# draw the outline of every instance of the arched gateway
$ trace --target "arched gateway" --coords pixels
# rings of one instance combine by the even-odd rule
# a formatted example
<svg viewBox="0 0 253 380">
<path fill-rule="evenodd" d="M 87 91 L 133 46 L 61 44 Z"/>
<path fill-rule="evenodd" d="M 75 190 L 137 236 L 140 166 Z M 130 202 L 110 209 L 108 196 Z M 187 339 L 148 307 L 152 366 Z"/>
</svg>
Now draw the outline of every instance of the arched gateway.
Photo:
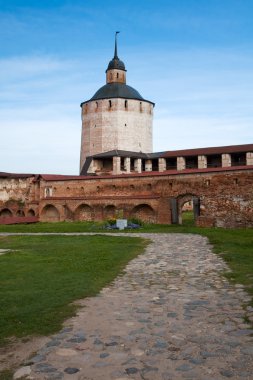
<svg viewBox="0 0 253 380">
<path fill-rule="evenodd" d="M 197 218 L 200 216 L 200 198 L 197 196 L 193 194 L 183 194 L 185 195 L 180 195 L 176 198 L 171 198 L 170 200 L 171 212 L 171 220 L 173 224 L 182 224 L 182 214 L 184 211 L 184 206 L 189 203 L 189 208 L 192 208 L 194 221 L 196 223 Z"/>
</svg>

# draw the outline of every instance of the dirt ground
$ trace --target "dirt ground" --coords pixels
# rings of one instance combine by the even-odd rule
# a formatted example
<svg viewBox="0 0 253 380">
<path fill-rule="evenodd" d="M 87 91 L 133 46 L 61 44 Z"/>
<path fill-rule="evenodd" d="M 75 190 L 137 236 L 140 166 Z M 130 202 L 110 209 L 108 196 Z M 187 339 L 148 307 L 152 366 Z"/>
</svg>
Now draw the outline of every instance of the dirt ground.
<svg viewBox="0 0 253 380">
<path fill-rule="evenodd" d="M 20 339 L 12 338 L 9 343 L 5 346 L 0 348 L 0 372 L 7 369 L 14 370 L 19 367 L 24 363 L 45 344 L 50 340 L 46 337 L 25 337 L 27 338 Z"/>
</svg>

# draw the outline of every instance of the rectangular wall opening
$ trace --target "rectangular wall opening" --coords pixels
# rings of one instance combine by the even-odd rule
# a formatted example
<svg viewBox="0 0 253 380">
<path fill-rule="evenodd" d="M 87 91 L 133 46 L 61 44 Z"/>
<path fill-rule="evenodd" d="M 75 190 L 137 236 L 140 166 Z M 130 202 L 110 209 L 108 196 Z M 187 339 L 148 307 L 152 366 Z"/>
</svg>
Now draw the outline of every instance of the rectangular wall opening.
<svg viewBox="0 0 253 380">
<path fill-rule="evenodd" d="M 222 156 L 220 155 L 208 155 L 207 158 L 207 167 L 210 168 L 221 167 L 222 165 Z"/>
<path fill-rule="evenodd" d="M 176 170 L 177 168 L 177 158 L 175 157 L 171 158 L 166 158 L 166 170 Z"/>
<path fill-rule="evenodd" d="M 198 168 L 198 156 L 188 156 L 190 157 L 185 157 L 186 167 L 186 169 L 189 169 Z"/>
<path fill-rule="evenodd" d="M 232 153 L 231 156 L 231 166 L 242 166 L 246 165 L 246 153 Z"/>
<path fill-rule="evenodd" d="M 158 159 L 153 159 L 152 162 L 152 171 L 158 171 L 159 170 L 159 166 Z"/>
</svg>

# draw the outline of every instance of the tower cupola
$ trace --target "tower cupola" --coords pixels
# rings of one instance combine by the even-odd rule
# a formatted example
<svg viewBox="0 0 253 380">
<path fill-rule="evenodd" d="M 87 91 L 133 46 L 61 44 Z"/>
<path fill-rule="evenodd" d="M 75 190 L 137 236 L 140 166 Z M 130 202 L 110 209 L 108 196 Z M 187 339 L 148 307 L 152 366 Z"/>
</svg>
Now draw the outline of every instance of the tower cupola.
<svg viewBox="0 0 253 380">
<path fill-rule="evenodd" d="M 115 44 L 114 55 L 113 59 L 109 62 L 106 72 L 106 83 L 126 83 L 126 71 L 124 62 L 119 59 L 117 51 L 117 34 L 120 32 L 116 32 L 115 35 Z"/>
<path fill-rule="evenodd" d="M 99 88 L 93 96 L 88 100 L 81 103 L 82 113 L 82 134 L 80 164 L 80 172 L 82 173 L 95 170 L 91 163 L 93 159 L 92 157 L 98 154 L 118 150 L 133 152 L 137 152 L 152 153 L 152 127 L 154 103 L 144 99 L 136 89 L 126 84 L 126 71 L 124 63 L 119 59 L 118 55 L 117 36 L 119 32 L 115 32 L 115 44 L 114 55 L 108 65 L 106 72 L 106 84 Z"/>
</svg>

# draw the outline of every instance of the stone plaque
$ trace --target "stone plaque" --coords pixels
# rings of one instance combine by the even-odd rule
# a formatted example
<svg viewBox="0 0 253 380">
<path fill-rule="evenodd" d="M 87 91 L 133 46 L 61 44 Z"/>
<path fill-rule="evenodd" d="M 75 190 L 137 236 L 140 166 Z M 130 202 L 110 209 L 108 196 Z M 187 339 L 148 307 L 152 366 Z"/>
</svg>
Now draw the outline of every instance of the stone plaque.
<svg viewBox="0 0 253 380">
<path fill-rule="evenodd" d="M 123 229 L 127 227 L 127 219 L 117 219 L 116 221 L 116 225 L 118 229 L 119 227 L 119 230 L 125 230 Z"/>
</svg>

